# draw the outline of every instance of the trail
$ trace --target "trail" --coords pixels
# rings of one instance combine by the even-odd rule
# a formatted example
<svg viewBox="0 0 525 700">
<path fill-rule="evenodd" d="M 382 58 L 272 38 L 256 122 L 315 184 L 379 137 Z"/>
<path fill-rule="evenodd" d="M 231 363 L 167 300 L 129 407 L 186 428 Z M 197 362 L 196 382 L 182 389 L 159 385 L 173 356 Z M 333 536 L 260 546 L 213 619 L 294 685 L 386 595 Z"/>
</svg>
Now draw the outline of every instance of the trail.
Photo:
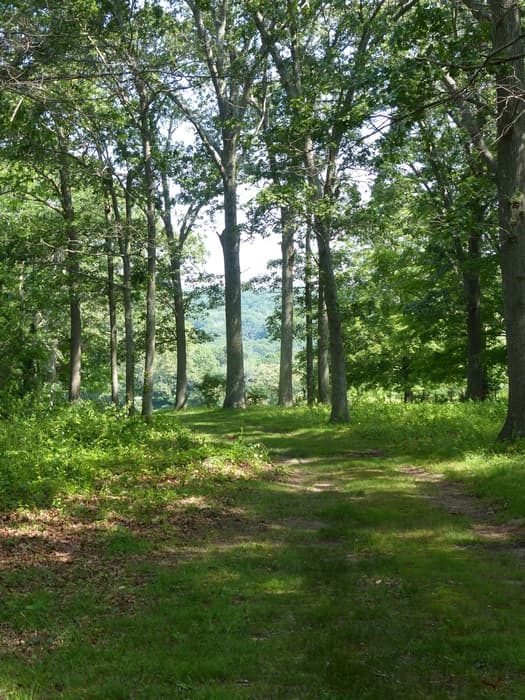
<svg viewBox="0 0 525 700">
<path fill-rule="evenodd" d="M 524 698 L 525 652 L 522 625 L 524 615 L 524 521 L 502 522 L 498 510 L 440 474 L 409 465 L 401 466 L 385 452 L 369 449 L 323 454 L 322 443 L 310 456 L 304 447 L 294 456 L 295 443 L 282 434 L 273 444 L 278 474 L 194 484 L 192 492 L 163 504 L 162 511 L 117 513 L 110 505 L 80 498 L 64 513 L 54 509 L 14 514 L 0 524 L 0 581 L 7 610 L 22 610 L 22 622 L 7 615 L 0 622 L 3 644 L 0 660 L 31 666 L 38 700 L 64 697 L 205 700 L 363 700 Z M 60 693 L 46 687 L 48 664 L 58 669 Z M 89 655 L 91 666 L 71 672 L 75 652 L 79 659 Z M 170 487 L 160 474 L 156 490 Z"/>
</svg>

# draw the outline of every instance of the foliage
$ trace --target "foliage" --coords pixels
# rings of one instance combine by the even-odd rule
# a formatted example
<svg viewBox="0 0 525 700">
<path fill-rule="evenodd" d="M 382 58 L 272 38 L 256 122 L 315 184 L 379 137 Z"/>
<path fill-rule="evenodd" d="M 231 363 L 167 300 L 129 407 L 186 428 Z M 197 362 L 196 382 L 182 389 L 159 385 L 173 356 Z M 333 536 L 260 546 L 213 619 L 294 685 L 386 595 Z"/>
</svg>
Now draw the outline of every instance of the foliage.
<svg viewBox="0 0 525 700">
<path fill-rule="evenodd" d="M 197 390 L 199 393 L 203 404 L 208 407 L 218 406 L 224 399 L 226 383 L 224 375 L 212 374 L 206 373 L 196 385 Z"/>
<path fill-rule="evenodd" d="M 64 406 L 49 413 L 39 412 L 26 417 L 14 417 L 0 421 L 0 443 L 3 448 L 0 457 L 0 509 L 5 511 L 18 506 L 47 506 L 70 493 L 99 493 L 105 490 L 126 488 L 127 480 L 134 478 L 140 470 L 171 473 L 180 485 L 188 480 L 203 478 L 210 470 L 202 464 L 213 458 L 213 470 L 218 478 L 240 462 L 261 465 L 266 458 L 260 447 L 236 442 L 216 447 L 177 423 L 169 414 L 158 414 L 150 427 L 139 418 L 128 418 L 124 411 L 111 407 L 102 411 L 90 402 L 81 402 L 73 406 Z"/>
<path fill-rule="evenodd" d="M 176 234 L 171 245 L 160 235 L 155 258 L 158 262 L 156 407 L 170 405 L 175 379 L 174 259 L 182 266 L 186 311 L 195 328 L 188 330 L 189 403 L 199 401 L 193 387 L 224 371 L 226 339 L 223 308 L 202 319 L 217 293 L 200 274 L 203 252 L 200 231 L 217 226 L 218 194 L 228 172 L 259 191 L 245 223 L 231 228 L 232 241 L 246 231 L 263 235 L 280 227 L 278 209 L 285 206 L 292 215 L 298 249 L 311 223 L 330 233 L 338 301 L 329 308 L 341 307 L 347 383 L 358 390 L 383 389 L 423 397 L 438 391 L 445 397 L 464 393 L 469 366 L 465 290 L 469 276 L 479 281 L 482 346 L 478 358 L 495 394 L 503 386 L 505 358 L 497 240 L 496 182 L 486 157 L 497 144 L 493 76 L 488 22 L 472 22 L 471 3 L 411 2 L 402 3 L 311 0 L 307 3 L 239 2 L 96 3 L 76 0 L 48 4 L 27 1 L 0 5 L 4 18 L 0 64 L 0 124 L 3 133 L 0 166 L 0 396 L 2 416 L 49 396 L 63 397 L 69 378 L 71 297 L 78 296 L 82 314 L 82 397 L 109 396 L 108 262 L 113 262 L 119 366 L 136 361 L 136 385 L 140 387 L 145 339 L 145 292 L 150 279 L 143 256 L 147 237 L 145 183 L 150 168 L 159 229 L 171 207 Z M 275 401 L 277 350 L 263 327 L 274 306 L 267 294 L 244 293 L 242 326 L 248 399 L 255 403 Z M 296 254 L 298 332 L 302 331 L 302 271 Z M 151 130 L 151 163 L 141 147 L 141 123 Z M 67 171 L 72 200 L 69 210 L 64 199 L 63 168 Z M 125 304 L 129 302 L 127 321 L 132 343 L 124 343 Z M 198 346 L 203 330 L 217 336 L 214 342 Z M 469 257 L 469 246 L 477 236 L 479 251 Z M 275 314 L 269 323 L 273 334 L 280 328 Z M 222 402 L 217 392 L 203 400 Z M 304 157 L 313 157 L 309 173 Z"/>
</svg>

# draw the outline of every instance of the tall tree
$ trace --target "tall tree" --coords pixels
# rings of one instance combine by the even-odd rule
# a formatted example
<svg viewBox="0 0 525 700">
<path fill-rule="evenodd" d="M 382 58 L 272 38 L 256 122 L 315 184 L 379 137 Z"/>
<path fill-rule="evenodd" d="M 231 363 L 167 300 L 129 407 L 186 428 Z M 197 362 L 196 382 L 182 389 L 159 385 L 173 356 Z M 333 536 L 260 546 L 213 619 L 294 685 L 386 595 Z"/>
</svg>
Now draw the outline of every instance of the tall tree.
<svg viewBox="0 0 525 700">
<path fill-rule="evenodd" d="M 310 186 L 313 222 L 318 248 L 321 284 L 325 296 L 329 331 L 331 380 L 331 421 L 349 421 L 344 344 L 332 250 L 334 233 L 334 215 L 340 190 L 341 156 L 353 129 L 361 127 L 367 115 L 364 99 L 371 100 L 367 88 L 367 63 L 371 58 L 383 31 L 382 16 L 384 2 L 357 3 L 350 9 L 337 3 L 316 2 L 299 4 L 290 0 L 281 6 L 253 4 L 254 17 L 262 37 L 267 44 L 285 93 L 293 127 L 294 142 L 302 155 L 305 176 Z M 343 54 L 352 55 L 351 65 L 340 60 Z"/>
<path fill-rule="evenodd" d="M 255 83 L 267 48 L 259 43 L 255 28 L 240 4 L 224 0 L 205 2 L 201 0 L 185 0 L 193 16 L 194 30 L 190 40 L 196 42 L 211 82 L 211 92 L 215 101 L 214 114 L 200 114 L 176 92 L 171 92 L 172 99 L 194 126 L 218 171 L 222 180 L 224 208 L 224 229 L 220 236 L 224 262 L 227 366 L 225 408 L 241 408 L 245 406 L 245 385 L 241 310 L 240 237 L 237 215 L 237 193 L 241 146 L 240 140 L 246 126 L 247 112 Z M 214 121 L 218 125 L 215 133 L 212 127 Z"/>
<path fill-rule="evenodd" d="M 186 244 L 201 211 L 218 193 L 217 179 L 214 172 L 210 172 L 207 156 L 202 153 L 202 149 L 186 148 L 172 140 L 175 123 L 170 120 L 166 139 L 158 165 L 161 176 L 162 204 L 161 211 L 168 244 L 169 268 L 173 298 L 173 305 L 175 316 L 176 349 L 177 363 L 175 409 L 180 410 L 185 408 L 188 398 L 187 336 L 186 321 L 186 302 L 183 289 L 183 268 Z M 174 179 L 177 187 L 173 188 L 172 179 Z M 174 216 L 174 209 L 178 210 L 178 216 Z"/>
<path fill-rule="evenodd" d="M 500 433 L 501 439 L 525 436 L 525 157 L 525 107 L 523 99 L 525 92 L 524 52 L 525 46 L 523 35 L 521 10 L 518 2 L 514 0 L 491 0 L 490 5 L 492 24 L 493 53 L 487 60 L 494 65 L 496 80 L 497 132 L 497 180 L 499 203 L 500 246 L 505 324 L 507 343 L 509 390 L 507 417 Z"/>
</svg>

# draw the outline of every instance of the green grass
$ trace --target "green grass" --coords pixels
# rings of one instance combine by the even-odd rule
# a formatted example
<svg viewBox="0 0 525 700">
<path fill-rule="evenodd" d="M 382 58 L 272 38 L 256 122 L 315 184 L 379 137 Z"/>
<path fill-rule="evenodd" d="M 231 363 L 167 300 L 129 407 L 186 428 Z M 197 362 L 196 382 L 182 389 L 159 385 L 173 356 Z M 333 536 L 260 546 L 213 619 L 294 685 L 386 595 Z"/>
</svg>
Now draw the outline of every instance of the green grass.
<svg viewBox="0 0 525 700">
<path fill-rule="evenodd" d="M 204 411 L 157 415 L 151 427 L 116 416 L 101 416 L 85 405 L 75 411 L 33 422 L 33 447 L 25 440 L 22 422 L 1 425 L 11 456 L 0 464 L 5 484 L 20 482 L 4 494 L 3 519 L 0 523 L 0 638 L 0 699 L 30 699 L 338 700 L 398 698 L 525 698 L 524 564 L 508 545 L 490 546 L 473 530 L 468 514 L 446 512 L 435 498 L 437 486 L 413 479 L 403 466 L 447 473 L 471 492 L 493 499 L 479 502 L 502 520 L 525 516 L 524 456 L 521 445 L 502 447 L 493 442 L 503 416 L 500 405 L 401 405 L 364 402 L 354 407 L 351 426 L 328 426 L 325 410 L 254 408 L 244 412 Z M 265 447 L 276 462 L 286 463 L 270 469 Z M 51 485 L 39 492 L 39 478 Z M 58 440 L 58 456 L 53 456 L 53 439 Z"/>
</svg>

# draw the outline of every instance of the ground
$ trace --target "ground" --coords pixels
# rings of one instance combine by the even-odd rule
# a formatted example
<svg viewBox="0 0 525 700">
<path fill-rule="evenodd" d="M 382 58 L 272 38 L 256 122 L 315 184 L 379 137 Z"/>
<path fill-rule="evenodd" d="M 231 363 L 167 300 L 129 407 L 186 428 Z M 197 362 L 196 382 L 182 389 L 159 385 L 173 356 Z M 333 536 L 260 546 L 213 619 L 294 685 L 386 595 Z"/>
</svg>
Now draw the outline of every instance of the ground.
<svg viewBox="0 0 525 700">
<path fill-rule="evenodd" d="M 5 605 L 0 617 L 1 638 L 0 698 L 50 700 L 54 698 L 151 698 L 285 700 L 348 700 L 352 698 L 525 698 L 524 639 L 522 634 L 525 530 L 523 519 L 504 520 L 498 507 L 467 492 L 461 482 L 447 480 L 439 470 L 407 463 L 379 448 L 334 450 L 320 438 L 310 449 L 282 435 L 273 438 L 273 467 L 253 478 L 242 463 L 227 479 L 195 484 L 174 496 L 173 483 L 161 475 L 146 484 L 153 494 L 138 507 L 123 495 L 71 496 L 54 508 L 16 511 L 3 516 L 0 531 L 0 581 Z"/>
</svg>

